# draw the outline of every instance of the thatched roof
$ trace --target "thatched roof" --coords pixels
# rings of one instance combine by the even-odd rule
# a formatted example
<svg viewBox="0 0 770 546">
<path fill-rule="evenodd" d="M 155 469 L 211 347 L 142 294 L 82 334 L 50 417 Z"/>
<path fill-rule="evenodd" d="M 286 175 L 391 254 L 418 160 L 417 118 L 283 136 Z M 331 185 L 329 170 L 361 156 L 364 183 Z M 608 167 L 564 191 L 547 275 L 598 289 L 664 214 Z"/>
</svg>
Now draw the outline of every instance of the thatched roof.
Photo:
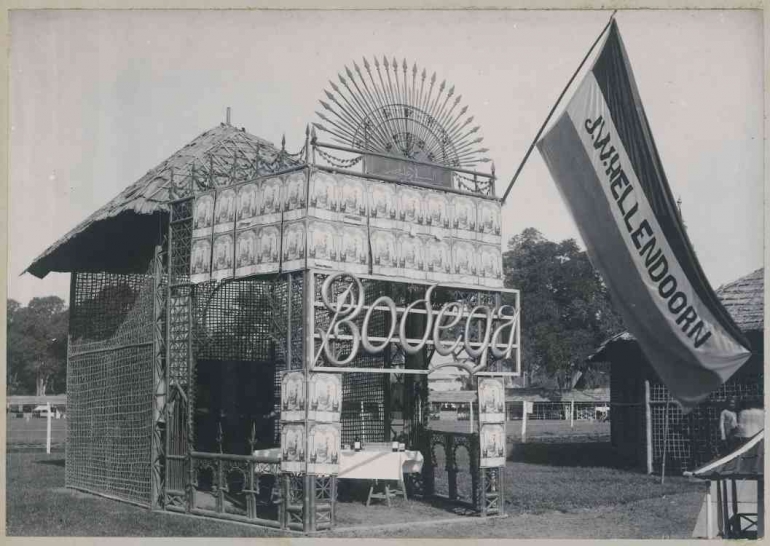
<svg viewBox="0 0 770 546">
<path fill-rule="evenodd" d="M 764 267 L 753 272 L 732 282 L 722 286 L 715 292 L 722 304 L 731 316 L 737 325 L 744 333 L 755 332 L 762 332 L 764 325 L 763 319 L 764 315 Z M 630 332 L 622 332 L 604 341 L 588 359 L 592 362 L 601 362 L 606 360 L 608 347 L 622 343 L 636 343 L 635 337 Z"/>
<path fill-rule="evenodd" d="M 168 221 L 168 205 L 172 175 L 176 185 L 195 168 L 200 173 L 210 173 L 218 179 L 235 171 L 234 164 L 241 176 L 248 171 L 253 176 L 273 172 L 281 167 L 297 164 L 295 160 L 280 152 L 269 142 L 230 125 L 222 124 L 200 135 L 136 181 L 53 244 L 32 262 L 26 271 L 40 278 L 52 271 L 68 272 L 79 271 L 141 272 L 145 270 L 154 250 L 155 245 L 159 243 Z"/>
<path fill-rule="evenodd" d="M 763 330 L 764 304 L 764 268 L 760 268 L 752 273 L 719 288 L 716 293 L 724 306 L 742 331 L 746 332 Z"/>
</svg>

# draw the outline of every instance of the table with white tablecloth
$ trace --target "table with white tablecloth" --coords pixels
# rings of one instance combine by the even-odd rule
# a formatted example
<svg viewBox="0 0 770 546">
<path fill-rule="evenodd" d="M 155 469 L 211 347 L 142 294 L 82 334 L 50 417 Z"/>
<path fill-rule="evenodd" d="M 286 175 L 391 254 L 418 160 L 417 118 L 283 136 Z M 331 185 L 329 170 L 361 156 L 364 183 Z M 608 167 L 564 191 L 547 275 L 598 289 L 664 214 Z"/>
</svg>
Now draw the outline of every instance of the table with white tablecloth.
<svg viewBox="0 0 770 546">
<path fill-rule="evenodd" d="M 420 451 L 392 451 L 372 449 L 359 451 L 342 450 L 340 460 L 338 479 L 365 480 L 371 482 L 366 504 L 368 507 L 372 499 L 384 499 L 390 507 L 390 497 L 396 493 L 402 494 L 405 500 L 407 497 L 403 474 L 418 473 L 422 470 L 424 459 Z M 379 494 L 374 492 L 374 484 L 379 481 L 384 481 L 384 493 Z M 394 490 L 387 484 L 392 481 L 397 482 L 398 486 Z"/>
<path fill-rule="evenodd" d="M 422 469 L 424 459 L 420 451 L 388 451 L 366 450 L 359 451 L 347 450 L 341 450 L 338 478 L 347 479 L 370 480 L 393 480 L 402 482 L 404 473 L 419 473 Z"/>
<path fill-rule="evenodd" d="M 340 451 L 339 467 L 337 477 L 341 479 L 358 480 L 365 480 L 373 483 L 379 481 L 388 482 L 393 481 L 398 482 L 401 491 L 406 499 L 404 480 L 404 474 L 419 473 L 422 469 L 424 461 L 423 455 L 418 451 L 390 451 L 383 449 L 370 448 L 359 451 L 344 449 Z M 281 448 L 268 448 L 270 449 L 255 450 L 252 455 L 259 458 L 266 462 L 279 463 L 281 459 Z M 390 490 L 386 484 L 385 496 L 373 493 L 373 487 L 370 487 L 368 503 L 373 498 L 385 498 L 390 505 Z"/>
</svg>

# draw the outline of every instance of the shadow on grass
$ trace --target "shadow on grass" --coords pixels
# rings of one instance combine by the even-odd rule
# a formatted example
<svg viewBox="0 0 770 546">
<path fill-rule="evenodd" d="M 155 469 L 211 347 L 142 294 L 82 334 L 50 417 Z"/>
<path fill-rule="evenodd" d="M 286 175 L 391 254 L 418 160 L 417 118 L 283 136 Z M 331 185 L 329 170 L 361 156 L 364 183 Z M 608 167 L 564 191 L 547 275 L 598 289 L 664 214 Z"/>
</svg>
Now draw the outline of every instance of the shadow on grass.
<svg viewBox="0 0 770 546">
<path fill-rule="evenodd" d="M 43 460 L 38 460 L 34 462 L 37 464 L 55 466 L 63 468 L 65 467 L 65 459 L 47 459 Z"/>
<path fill-rule="evenodd" d="M 423 502 L 435 508 L 441 509 L 452 515 L 473 516 L 478 515 L 472 503 L 467 501 L 449 499 L 441 496 L 434 496 L 419 499 Z"/>
<path fill-rule="evenodd" d="M 609 442 L 566 443 L 549 442 L 547 443 L 514 443 L 509 453 L 508 461 L 540 465 L 567 467 L 598 467 L 622 469 L 631 469 L 635 467 L 633 461 L 628 461 L 618 455 Z"/>
<path fill-rule="evenodd" d="M 477 514 L 471 502 L 460 500 L 453 500 L 441 495 L 423 497 L 422 495 L 409 494 L 409 501 L 418 501 L 426 506 L 446 512 L 448 516 L 471 516 Z M 358 505 L 365 506 L 369 490 L 370 482 L 354 480 L 338 480 L 338 505 Z M 379 499 L 371 503 L 372 508 L 386 505 L 385 501 Z M 394 494 L 394 501 L 401 502 L 402 496 Z M 381 486 L 377 488 L 377 492 L 381 492 Z"/>
</svg>

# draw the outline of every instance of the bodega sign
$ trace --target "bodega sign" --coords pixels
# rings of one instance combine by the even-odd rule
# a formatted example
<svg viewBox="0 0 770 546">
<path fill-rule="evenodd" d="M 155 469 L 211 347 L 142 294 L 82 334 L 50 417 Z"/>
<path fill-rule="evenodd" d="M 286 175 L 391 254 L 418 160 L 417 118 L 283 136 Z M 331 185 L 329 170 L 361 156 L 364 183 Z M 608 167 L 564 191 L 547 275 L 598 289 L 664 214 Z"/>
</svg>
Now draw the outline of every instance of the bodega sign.
<svg viewBox="0 0 770 546">
<path fill-rule="evenodd" d="M 519 330 L 518 291 L 494 289 L 493 293 L 512 292 L 515 296 L 516 305 L 497 305 L 471 304 L 461 301 L 448 302 L 438 309 L 434 309 L 433 295 L 439 284 L 427 285 L 423 297 L 411 302 L 405 307 L 399 307 L 389 296 L 380 296 L 368 305 L 364 285 L 359 277 L 341 272 L 327 276 L 320 288 L 320 302 L 314 302 L 313 308 L 318 309 L 329 318 L 324 327 L 313 327 L 312 368 L 328 371 L 353 371 L 372 372 L 372 368 L 353 368 L 349 367 L 362 352 L 373 354 L 382 353 L 390 344 L 396 344 L 408 355 L 414 355 L 430 345 L 434 350 L 434 362 L 426 370 L 382 369 L 392 373 L 429 373 L 439 368 L 450 366 L 463 369 L 472 375 L 484 373 L 490 360 L 515 359 L 515 371 L 496 372 L 492 375 L 518 375 L 519 363 Z M 409 329 L 409 316 L 424 316 L 418 333 Z M 386 324 L 375 332 L 374 321 L 379 325 Z M 478 293 L 479 289 L 474 287 L 472 291 Z"/>
</svg>

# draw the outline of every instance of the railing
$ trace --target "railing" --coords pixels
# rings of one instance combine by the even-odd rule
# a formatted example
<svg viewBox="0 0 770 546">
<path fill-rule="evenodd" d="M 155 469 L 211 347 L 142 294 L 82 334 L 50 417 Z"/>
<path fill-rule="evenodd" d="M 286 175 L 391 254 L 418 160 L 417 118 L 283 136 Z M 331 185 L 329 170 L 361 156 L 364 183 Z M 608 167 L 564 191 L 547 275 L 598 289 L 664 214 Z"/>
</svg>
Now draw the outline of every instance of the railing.
<svg viewBox="0 0 770 546">
<path fill-rule="evenodd" d="M 436 431 L 432 430 L 430 434 L 430 465 L 432 472 L 432 484 L 428 491 L 432 495 L 471 506 L 476 510 L 480 510 L 479 495 L 479 466 L 478 451 L 479 441 L 478 434 Z"/>
<path fill-rule="evenodd" d="M 277 528 L 283 527 L 284 519 L 282 497 L 283 484 L 281 479 L 280 464 L 278 458 L 198 452 L 192 451 L 191 456 L 194 480 L 192 486 L 192 497 L 190 501 L 190 512 L 194 514 L 257 524 Z"/>
<path fill-rule="evenodd" d="M 493 164 L 491 173 L 487 173 L 407 158 L 401 156 L 369 151 L 337 145 L 325 142 L 319 142 L 314 134 L 311 140 L 311 155 L 313 164 L 317 167 L 327 168 L 343 174 L 347 174 L 397 183 L 404 183 L 430 189 L 439 189 L 453 193 L 466 194 L 495 200 L 494 191 L 496 177 Z M 440 184 L 422 182 L 410 177 L 366 173 L 361 160 L 366 156 L 381 158 L 387 161 L 403 162 L 414 167 L 420 167 L 437 171 L 443 171 L 450 177 L 451 186 Z M 353 154 L 354 157 L 347 159 L 336 157 L 324 151 L 324 149 Z M 349 170 L 356 165 L 361 165 L 361 172 Z M 317 163 L 315 159 L 321 159 L 331 167 Z"/>
</svg>

